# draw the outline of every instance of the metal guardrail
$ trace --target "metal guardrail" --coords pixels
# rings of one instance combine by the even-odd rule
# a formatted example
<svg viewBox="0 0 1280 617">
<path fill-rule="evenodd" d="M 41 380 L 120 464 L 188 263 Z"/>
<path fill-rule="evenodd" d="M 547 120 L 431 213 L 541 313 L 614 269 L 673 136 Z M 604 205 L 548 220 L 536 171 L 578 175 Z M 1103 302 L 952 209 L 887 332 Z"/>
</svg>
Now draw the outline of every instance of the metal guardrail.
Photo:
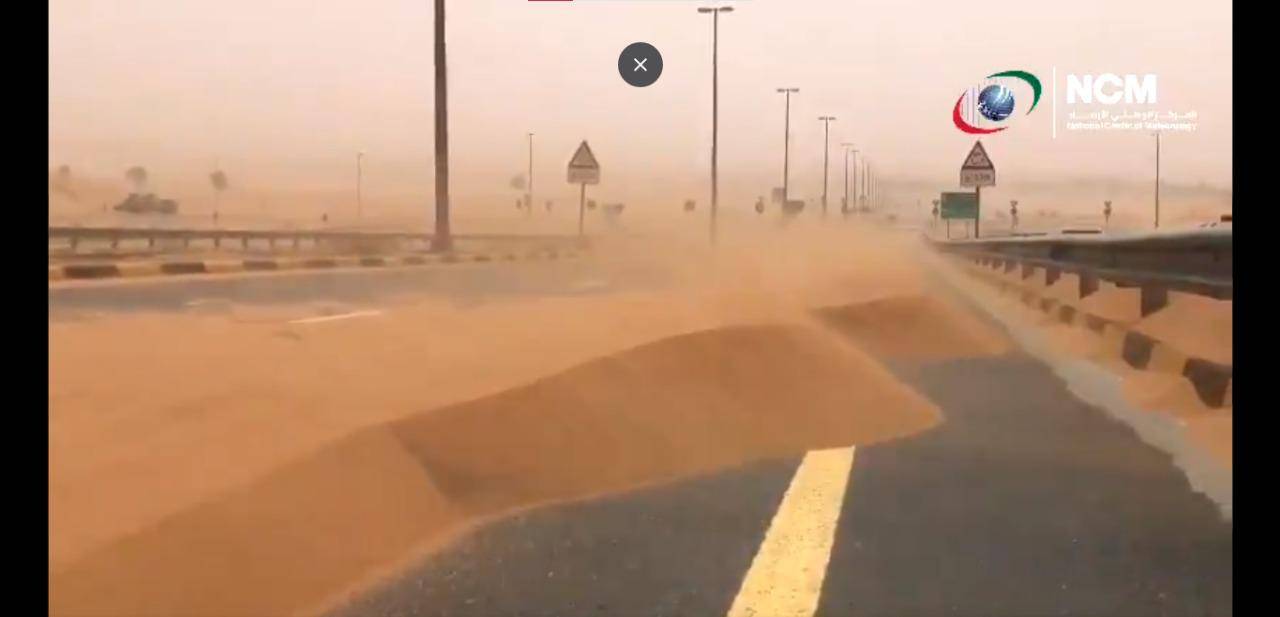
<svg viewBox="0 0 1280 617">
<path fill-rule="evenodd" d="M 49 241 L 66 241 L 73 251 L 83 242 L 92 241 L 108 242 L 115 249 L 122 240 L 145 240 L 152 248 L 159 240 L 180 241 L 187 247 L 194 241 L 211 241 L 216 249 L 225 241 L 238 242 L 247 249 L 252 241 L 266 241 L 273 249 L 279 242 L 297 248 L 304 242 L 317 246 L 325 244 L 362 244 L 388 242 L 417 244 L 429 249 L 434 238 L 432 234 L 405 232 L 315 230 L 210 229 L 110 227 L 49 226 Z M 585 240 L 572 235 L 462 234 L 452 236 L 455 243 L 487 242 L 508 244 L 563 245 L 567 243 L 580 244 Z"/>
<path fill-rule="evenodd" d="M 1079 276 L 1079 294 L 1082 298 L 1096 291 L 1100 280 L 1107 281 L 1121 287 L 1135 287 L 1141 290 L 1141 312 L 1145 316 L 1167 305 L 1169 289 L 1221 299 L 1233 299 L 1231 229 L 1212 228 L 1167 233 L 1063 235 L 941 241 L 927 239 L 935 249 L 1009 272 L 1020 266 L 1022 279 L 1030 278 L 1038 268 L 1044 271 L 1046 284 L 1053 284 L 1064 271 Z"/>
</svg>

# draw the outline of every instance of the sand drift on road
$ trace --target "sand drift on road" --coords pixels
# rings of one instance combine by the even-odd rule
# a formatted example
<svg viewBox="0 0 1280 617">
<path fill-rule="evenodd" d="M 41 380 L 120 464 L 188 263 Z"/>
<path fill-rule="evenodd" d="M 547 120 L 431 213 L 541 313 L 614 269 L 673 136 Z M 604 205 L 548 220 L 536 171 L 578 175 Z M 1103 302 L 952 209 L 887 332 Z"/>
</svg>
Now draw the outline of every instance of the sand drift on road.
<svg viewBox="0 0 1280 617">
<path fill-rule="evenodd" d="M 180 348 L 157 346 L 144 353 L 118 349 L 110 335 L 100 335 L 91 354 L 78 347 L 71 333 L 89 336 L 94 321 L 51 325 L 51 615 L 270 615 L 315 613 L 494 517 L 541 504 L 585 498 L 815 449 L 881 442 L 926 430 L 941 420 L 936 406 L 897 380 L 880 363 L 886 357 L 939 358 L 998 354 L 1009 347 L 1001 335 L 924 289 L 908 258 L 907 244 L 852 248 L 842 243 L 737 269 L 712 284 L 690 272 L 680 287 L 646 296 L 564 300 L 550 309 L 524 305 L 475 311 L 505 324 L 495 332 L 461 327 L 472 315 L 423 322 L 423 308 L 395 307 L 387 316 L 304 327 L 267 323 L 221 323 L 208 316 L 154 318 L 168 327 L 190 327 Z M 891 250 L 904 259 L 859 275 L 854 258 Z M 479 377 L 437 384 L 446 364 Z M 133 412 L 113 420 L 92 414 L 94 404 Z M 217 353 L 217 342 L 262 345 Z M 541 376 L 528 368 L 530 357 L 543 359 Z M 218 465 L 198 462 L 219 452 Z M 536 347 L 553 341 L 561 353 Z"/>
</svg>

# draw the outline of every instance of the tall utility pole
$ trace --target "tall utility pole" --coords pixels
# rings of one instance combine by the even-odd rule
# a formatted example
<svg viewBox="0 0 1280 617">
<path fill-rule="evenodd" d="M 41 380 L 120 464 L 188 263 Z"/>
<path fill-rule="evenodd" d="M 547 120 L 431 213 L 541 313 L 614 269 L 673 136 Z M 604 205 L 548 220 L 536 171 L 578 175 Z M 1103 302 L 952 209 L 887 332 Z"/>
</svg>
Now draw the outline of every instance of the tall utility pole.
<svg viewBox="0 0 1280 617">
<path fill-rule="evenodd" d="M 868 161 L 867 172 L 867 197 L 868 207 L 874 211 L 876 208 L 876 177 L 874 168 L 872 164 Z"/>
<path fill-rule="evenodd" d="M 364 151 L 358 151 L 356 159 L 357 175 L 356 183 L 357 201 L 357 218 L 362 218 L 362 159 L 364 155 Z"/>
<path fill-rule="evenodd" d="M 828 183 L 829 125 L 830 122 L 837 119 L 833 116 L 822 116 L 817 118 L 824 123 L 824 159 L 823 182 L 822 215 L 824 219 L 827 214 L 828 202 Z"/>
<path fill-rule="evenodd" d="M 711 155 L 711 200 L 709 230 L 710 240 L 714 245 L 716 239 L 716 231 L 718 202 L 718 18 L 720 13 L 732 12 L 734 7 L 727 6 L 723 7 L 701 7 L 697 9 L 699 13 L 712 13 L 713 21 L 713 133 Z"/>
<path fill-rule="evenodd" d="M 777 88 L 777 93 L 785 93 L 786 99 L 784 134 L 784 167 L 783 190 L 783 205 L 784 211 L 789 199 L 789 101 L 791 93 L 798 93 L 798 88 Z"/>
<path fill-rule="evenodd" d="M 528 132 L 528 175 L 529 179 L 527 196 L 526 201 L 526 215 L 530 216 L 533 209 L 534 194 L 533 162 L 533 139 L 534 133 Z"/>
<path fill-rule="evenodd" d="M 868 200 L 870 207 L 874 210 L 878 208 L 878 173 L 873 164 L 869 164 L 868 173 Z"/>
<path fill-rule="evenodd" d="M 842 214 L 847 214 L 849 209 L 849 203 L 848 199 L 849 189 L 849 155 L 851 150 L 855 144 L 848 142 L 842 142 L 841 146 L 845 148 L 843 163 L 844 170 L 844 178 L 842 210 Z M 851 151 L 856 152 L 856 150 Z"/>
<path fill-rule="evenodd" d="M 1154 220 L 1156 230 L 1159 226 L 1159 202 L 1160 180 L 1160 134 L 1157 130 L 1155 134 L 1156 142 L 1156 163 L 1155 186 L 1155 216 Z"/>
<path fill-rule="evenodd" d="M 860 206 L 866 205 L 868 190 L 869 163 L 864 156 L 861 168 L 862 174 L 859 202 Z"/>
<path fill-rule="evenodd" d="M 851 212 L 857 213 L 858 204 L 859 184 L 862 177 L 859 173 L 859 150 L 853 149 L 851 153 L 853 158 L 852 164 L 853 172 L 853 180 L 852 184 L 854 193 L 853 202 L 851 205 Z"/>
<path fill-rule="evenodd" d="M 452 248 L 449 214 L 448 136 L 447 131 L 447 82 L 445 28 L 445 0 L 434 0 L 434 70 L 435 94 L 434 98 L 435 114 L 435 229 L 432 248 L 437 251 L 448 251 Z"/>
</svg>

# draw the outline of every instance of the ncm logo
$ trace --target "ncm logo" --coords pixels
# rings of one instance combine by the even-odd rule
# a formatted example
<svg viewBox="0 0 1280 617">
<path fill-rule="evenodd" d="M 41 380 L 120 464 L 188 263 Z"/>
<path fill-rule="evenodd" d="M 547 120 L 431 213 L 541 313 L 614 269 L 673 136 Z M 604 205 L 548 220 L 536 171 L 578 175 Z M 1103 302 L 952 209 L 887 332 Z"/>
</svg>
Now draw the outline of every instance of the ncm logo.
<svg viewBox="0 0 1280 617">
<path fill-rule="evenodd" d="M 1098 103 L 1107 105 L 1118 104 L 1123 96 L 1125 104 L 1155 104 L 1157 100 L 1157 75 L 1149 74 L 1141 76 L 1131 74 L 1125 75 L 1123 79 L 1117 75 L 1109 73 L 1098 75 L 1085 75 L 1079 76 L 1072 74 L 1067 75 L 1067 104 L 1079 103 L 1092 104 L 1096 99 Z"/>
<path fill-rule="evenodd" d="M 1032 90 L 1033 99 L 1027 114 L 1034 110 L 1042 94 L 1041 80 L 1029 72 L 1018 70 L 1007 70 L 989 75 L 983 83 L 966 91 L 957 101 L 953 110 L 953 121 L 957 128 L 966 133 L 975 134 L 988 134 L 1006 130 L 1007 126 L 988 128 L 980 126 L 984 120 L 993 123 L 1003 123 L 1012 115 L 1016 103 L 1014 92 L 1003 81 L 1007 79 L 1013 79 L 1027 84 Z"/>
</svg>

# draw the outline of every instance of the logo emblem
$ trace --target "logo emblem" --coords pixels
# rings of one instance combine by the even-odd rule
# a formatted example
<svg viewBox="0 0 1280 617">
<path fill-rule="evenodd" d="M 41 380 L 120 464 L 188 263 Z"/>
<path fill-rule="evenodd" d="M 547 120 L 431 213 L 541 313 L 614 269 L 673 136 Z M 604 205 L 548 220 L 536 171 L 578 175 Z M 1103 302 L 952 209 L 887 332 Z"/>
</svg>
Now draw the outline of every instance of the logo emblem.
<svg viewBox="0 0 1280 617">
<path fill-rule="evenodd" d="M 980 88 L 970 88 L 958 98 L 953 109 L 953 122 L 959 130 L 971 134 L 989 134 L 1005 130 L 1009 126 L 978 126 L 989 123 L 998 125 L 1009 120 L 1016 108 L 1016 98 L 1014 92 L 1006 82 L 1011 79 L 1024 83 L 1032 89 L 1032 101 L 1027 114 L 1034 110 L 1040 99 L 1042 92 L 1042 87 L 1038 78 L 1029 72 L 1018 70 L 1007 70 L 987 76 L 986 80 L 999 80 L 994 83 L 986 83 Z"/>
</svg>

